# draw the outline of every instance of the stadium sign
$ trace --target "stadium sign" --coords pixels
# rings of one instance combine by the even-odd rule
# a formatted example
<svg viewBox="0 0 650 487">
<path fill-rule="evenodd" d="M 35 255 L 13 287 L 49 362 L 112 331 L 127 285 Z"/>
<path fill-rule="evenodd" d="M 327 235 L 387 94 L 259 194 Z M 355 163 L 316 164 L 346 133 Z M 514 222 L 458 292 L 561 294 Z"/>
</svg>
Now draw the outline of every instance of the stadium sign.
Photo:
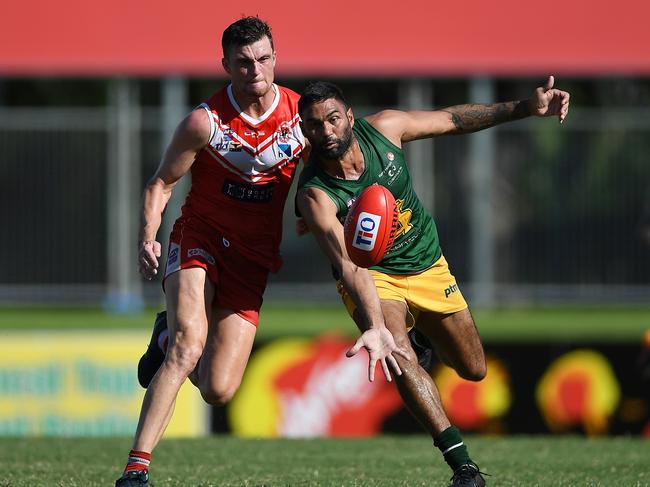
<svg viewBox="0 0 650 487">
<path fill-rule="evenodd" d="M 147 333 L 77 331 L 73 332 L 47 332 L 4 333 L 0 345 L 0 436 L 131 436 L 135 432 L 144 391 L 136 382 L 136 364 L 148 341 Z M 182 388 L 176 403 L 176 412 L 166 432 L 167 436 L 199 436 L 207 431 L 206 408 L 198 392 L 188 383 Z"/>
<path fill-rule="evenodd" d="M 386 418 L 401 409 L 401 401 L 393 385 L 386 382 L 378 370 L 375 382 L 370 383 L 367 378 L 367 357 L 363 352 L 352 358 L 346 358 L 345 353 L 351 346 L 349 340 L 334 335 L 327 335 L 315 340 L 301 339 L 285 339 L 272 342 L 257 351 L 251 360 L 241 387 L 228 409 L 228 414 L 233 433 L 242 436 L 291 437 L 340 436 L 367 436 L 379 433 Z"/>
</svg>

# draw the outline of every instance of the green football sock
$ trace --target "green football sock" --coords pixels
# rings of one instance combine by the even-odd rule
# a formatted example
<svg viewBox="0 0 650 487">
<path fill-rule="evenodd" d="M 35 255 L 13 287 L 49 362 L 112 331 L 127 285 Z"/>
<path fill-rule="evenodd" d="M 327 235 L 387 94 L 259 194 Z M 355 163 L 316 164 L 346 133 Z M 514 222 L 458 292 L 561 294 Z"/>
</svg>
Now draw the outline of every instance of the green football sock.
<svg viewBox="0 0 650 487">
<path fill-rule="evenodd" d="M 462 465 L 472 462 L 469 456 L 467 448 L 462 439 L 459 431 L 455 426 L 450 426 L 434 438 L 434 444 L 442 453 L 445 460 L 451 468 L 454 471 Z"/>
</svg>

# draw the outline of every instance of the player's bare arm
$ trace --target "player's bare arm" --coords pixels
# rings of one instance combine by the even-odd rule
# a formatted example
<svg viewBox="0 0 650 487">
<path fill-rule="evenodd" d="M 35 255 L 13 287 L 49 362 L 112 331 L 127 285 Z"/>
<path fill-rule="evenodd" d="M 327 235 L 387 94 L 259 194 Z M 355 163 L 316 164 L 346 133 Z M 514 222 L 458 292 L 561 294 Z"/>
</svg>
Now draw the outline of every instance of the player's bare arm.
<svg viewBox="0 0 650 487">
<path fill-rule="evenodd" d="M 568 114 L 570 94 L 567 92 L 553 88 L 554 77 L 550 76 L 544 86 L 536 88 L 531 98 L 525 100 L 483 104 L 464 104 L 433 111 L 411 111 L 385 110 L 367 118 L 372 125 L 399 147 L 404 142 L 448 134 L 466 134 L 492 127 L 499 124 L 532 116 L 544 117 L 557 116 L 561 124 Z"/>
<path fill-rule="evenodd" d="M 397 347 L 390 332 L 386 328 L 374 282 L 366 269 L 360 268 L 352 262 L 346 252 L 342 226 L 337 217 L 337 210 L 335 204 L 323 191 L 313 188 L 306 188 L 299 191 L 297 197 L 297 205 L 306 225 L 314 235 L 319 245 L 330 261 L 342 277 L 343 285 L 354 301 L 359 312 L 362 330 L 362 335 L 347 353 L 349 357 L 354 355 L 362 348 L 366 348 L 369 354 L 369 367 L 368 374 L 369 380 L 373 382 L 376 363 L 380 361 L 385 377 L 391 381 L 388 363 L 397 374 L 401 376 L 401 370 L 392 354 L 396 353 L 407 357 L 406 352 Z"/>
<path fill-rule="evenodd" d="M 161 252 L 160 243 L 156 241 L 156 235 L 162 220 L 162 214 L 171 196 L 173 188 L 183 175 L 188 172 L 197 154 L 208 142 L 210 134 L 210 124 L 204 109 L 198 109 L 191 112 L 178 126 L 156 172 L 145 188 L 143 195 L 142 224 L 140 233 L 139 248 L 139 266 L 141 274 L 147 279 L 151 279 L 157 274 Z"/>
</svg>

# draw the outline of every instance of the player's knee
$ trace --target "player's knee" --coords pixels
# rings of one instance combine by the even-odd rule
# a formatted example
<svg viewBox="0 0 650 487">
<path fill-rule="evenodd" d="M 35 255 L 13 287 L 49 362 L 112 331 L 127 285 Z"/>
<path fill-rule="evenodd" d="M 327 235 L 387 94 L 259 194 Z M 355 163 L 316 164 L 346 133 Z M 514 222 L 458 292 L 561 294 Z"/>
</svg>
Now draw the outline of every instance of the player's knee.
<svg viewBox="0 0 650 487">
<path fill-rule="evenodd" d="M 238 389 L 240 384 L 240 380 L 234 380 L 231 376 L 225 377 L 219 377 L 217 373 L 214 375 L 211 374 L 200 378 L 199 389 L 204 400 L 206 403 L 216 406 L 224 406 L 231 400 Z"/>
<path fill-rule="evenodd" d="M 205 402 L 211 405 L 222 407 L 229 403 L 238 389 L 238 385 L 232 385 L 228 384 L 224 385 L 211 385 L 201 384 L 199 390 Z"/>
<path fill-rule="evenodd" d="M 468 364 L 460 370 L 456 370 L 462 378 L 471 381 L 480 381 L 484 379 L 487 373 L 487 369 L 486 365 L 485 360 L 477 360 Z"/>
</svg>

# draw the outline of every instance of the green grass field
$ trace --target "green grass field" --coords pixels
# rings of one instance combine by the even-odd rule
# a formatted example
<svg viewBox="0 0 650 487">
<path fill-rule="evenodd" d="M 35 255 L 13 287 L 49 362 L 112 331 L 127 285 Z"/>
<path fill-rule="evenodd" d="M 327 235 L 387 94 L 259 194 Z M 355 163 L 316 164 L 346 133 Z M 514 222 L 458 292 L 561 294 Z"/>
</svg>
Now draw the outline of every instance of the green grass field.
<svg viewBox="0 0 650 487">
<path fill-rule="evenodd" d="M 451 472 L 425 436 L 393 437 L 386 436 L 368 439 L 262 440 L 247 440 L 218 436 L 194 440 L 164 440 L 155 452 L 152 467 L 152 483 L 156 486 L 347 486 L 351 487 L 446 486 Z M 630 438 L 586 439 L 575 437 L 467 437 L 472 455 L 491 476 L 487 478 L 489 486 L 650 486 L 650 441 Z M 128 439 L 1 439 L 0 444 L 0 487 L 36 486 L 110 486 L 119 474 L 131 444 Z"/>
<path fill-rule="evenodd" d="M 473 311 L 481 336 L 487 342 L 517 341 L 589 341 L 620 342 L 641 340 L 644 331 L 650 327 L 650 308 L 614 308 L 610 307 L 592 308 L 517 308 Z M 0 330 L 59 329 L 150 329 L 156 309 L 134 315 L 112 315 L 96 309 L 5 308 L 0 310 Z M 333 330 L 352 335 L 356 333 L 356 329 L 342 306 L 285 306 L 269 305 L 262 309 L 259 333 L 260 340 L 284 336 L 310 336 Z"/>
</svg>

